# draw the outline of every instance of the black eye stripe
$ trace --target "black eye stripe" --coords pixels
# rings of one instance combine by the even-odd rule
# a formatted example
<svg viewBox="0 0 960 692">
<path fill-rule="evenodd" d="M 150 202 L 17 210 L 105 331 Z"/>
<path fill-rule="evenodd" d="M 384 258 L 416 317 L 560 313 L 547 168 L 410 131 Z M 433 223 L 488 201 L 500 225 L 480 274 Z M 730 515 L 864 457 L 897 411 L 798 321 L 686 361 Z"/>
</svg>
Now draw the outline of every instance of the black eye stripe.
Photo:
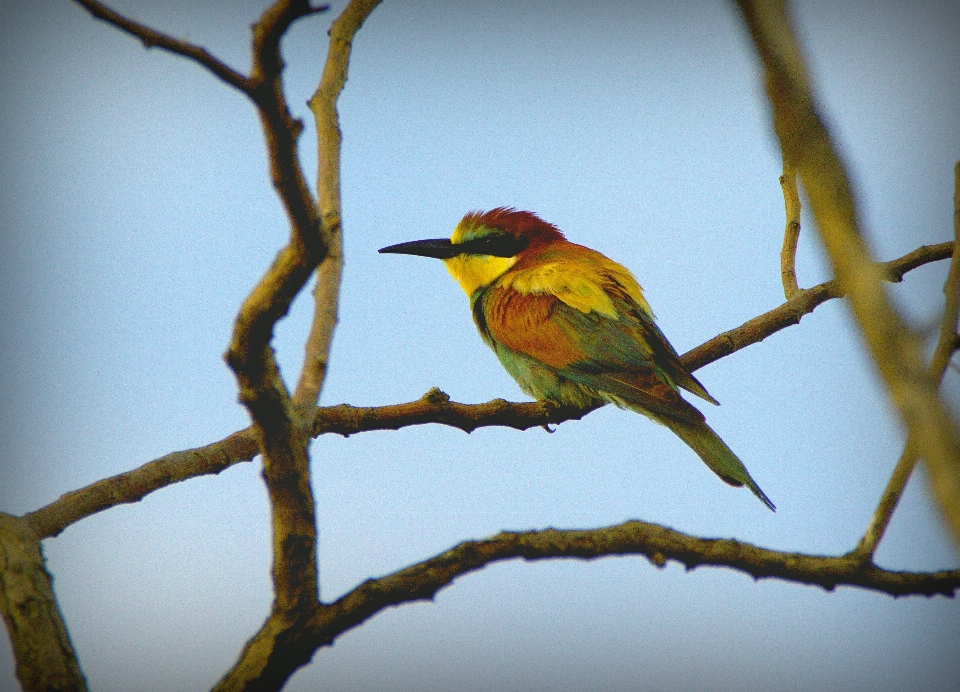
<svg viewBox="0 0 960 692">
<path fill-rule="evenodd" d="M 517 238 L 507 235 L 491 235 L 461 243 L 455 246 L 464 254 L 478 254 L 502 257 L 513 257 L 523 251 L 529 243 L 528 239 Z"/>
</svg>

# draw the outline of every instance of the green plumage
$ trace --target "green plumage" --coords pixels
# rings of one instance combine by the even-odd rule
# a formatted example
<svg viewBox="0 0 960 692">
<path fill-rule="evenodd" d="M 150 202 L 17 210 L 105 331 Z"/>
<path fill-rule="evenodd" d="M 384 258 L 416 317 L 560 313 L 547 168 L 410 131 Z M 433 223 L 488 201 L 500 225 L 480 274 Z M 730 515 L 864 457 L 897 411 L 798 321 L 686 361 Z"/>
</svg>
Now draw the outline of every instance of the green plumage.
<svg viewBox="0 0 960 692">
<path fill-rule="evenodd" d="M 662 417 L 658 421 L 667 427 L 691 447 L 711 470 L 725 482 L 734 486 L 746 486 L 769 508 L 775 512 L 775 506 L 752 478 L 743 463 L 724 442 L 705 422 L 693 423 Z"/>
</svg>

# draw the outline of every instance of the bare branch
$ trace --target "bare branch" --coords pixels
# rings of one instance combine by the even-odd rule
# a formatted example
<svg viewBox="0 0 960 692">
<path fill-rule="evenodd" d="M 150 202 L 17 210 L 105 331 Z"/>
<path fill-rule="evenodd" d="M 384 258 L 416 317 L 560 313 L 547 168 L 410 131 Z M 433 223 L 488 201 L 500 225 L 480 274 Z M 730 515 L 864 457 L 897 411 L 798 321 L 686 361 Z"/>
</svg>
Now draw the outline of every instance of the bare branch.
<svg viewBox="0 0 960 692">
<path fill-rule="evenodd" d="M 846 292 L 837 280 L 833 279 L 810 288 L 799 290 L 792 299 L 772 310 L 748 321 L 739 327 L 719 335 L 684 354 L 682 360 L 688 369 L 695 370 L 731 354 L 745 347 L 759 342 L 785 328 L 799 323 L 800 319 L 828 300 L 845 296 Z M 927 263 L 951 257 L 954 245 L 951 241 L 930 246 L 923 246 L 897 259 L 877 265 L 878 272 L 887 282 L 899 283 L 906 273 Z"/>
<path fill-rule="evenodd" d="M 17 665 L 16 673 L 24 692 L 82 692 L 87 688 L 52 589 L 52 579 L 45 567 L 39 539 L 25 520 L 0 513 L 0 609 L 6 622 Z"/>
<path fill-rule="evenodd" d="M 789 24 L 784 0 L 740 0 L 740 6 L 765 67 L 768 94 L 773 112 L 774 123 L 785 160 L 797 169 L 839 282 L 848 293 L 852 310 L 881 376 L 919 454 L 928 462 L 937 499 L 952 529 L 955 540 L 960 542 L 960 433 L 923 362 L 920 339 L 907 328 L 881 286 L 882 272 L 872 260 L 858 229 L 855 208 L 845 172 L 814 105 L 799 46 Z"/>
<path fill-rule="evenodd" d="M 281 76 L 284 65 L 280 53 L 280 40 L 283 34 L 297 19 L 325 10 L 327 6 L 312 8 L 306 0 L 278 0 L 267 9 L 253 28 L 253 67 L 250 79 L 253 86 L 253 97 L 258 107 L 268 152 L 271 180 L 282 201 L 290 222 L 292 234 L 291 247 L 297 250 L 296 256 L 287 260 L 303 261 L 306 266 L 298 268 L 291 288 L 296 287 L 290 295 L 287 290 L 282 291 L 283 299 L 276 307 L 283 309 L 279 315 L 269 315 L 270 325 L 285 314 L 293 297 L 302 288 L 301 277 L 305 273 L 304 283 L 313 270 L 325 257 L 327 250 L 322 223 L 315 201 L 311 195 L 298 157 L 297 141 L 302 130 L 302 123 L 291 116 L 285 97 Z"/>
<path fill-rule="evenodd" d="M 883 492 L 866 531 L 856 547 L 848 556 L 867 561 L 872 561 L 877 547 L 883 537 L 908 481 L 919 459 L 909 437 L 903 451 Z"/>
<path fill-rule="evenodd" d="M 120 504 L 137 502 L 154 491 L 187 479 L 218 473 L 239 462 L 252 460 L 260 451 L 253 428 L 246 428 L 219 441 L 202 447 L 170 453 L 130 471 L 103 479 L 77 490 L 66 493 L 54 502 L 23 516 L 40 539 L 57 536 L 68 526 L 82 519 Z"/>
<path fill-rule="evenodd" d="M 450 401 L 449 396 L 435 387 L 418 400 L 403 404 L 373 407 L 356 407 L 345 404 L 317 408 L 312 435 L 332 433 L 348 436 L 353 434 L 375 430 L 396 430 L 413 425 L 430 424 L 444 424 L 469 433 L 480 427 L 503 426 L 521 430 L 578 419 L 595 409 L 578 409 L 560 406 L 547 402 L 513 403 L 498 399 L 481 404 L 464 404 Z"/>
<path fill-rule="evenodd" d="M 292 228 L 291 242 L 242 306 L 226 358 L 238 378 L 242 400 L 251 413 L 263 455 L 264 474 L 270 498 L 273 523 L 273 571 L 275 599 L 271 616 L 245 647 L 236 664 L 217 685 L 217 690 L 279 689 L 296 669 L 308 662 L 313 650 L 302 650 L 292 643 L 299 635 L 303 619 L 318 607 L 319 591 L 316 569 L 316 532 L 308 453 L 309 436 L 303 409 L 314 406 L 325 372 L 325 365 L 335 322 L 342 256 L 339 211 L 339 134 L 335 103 L 345 79 L 352 37 L 377 2 L 352 0 L 331 29 L 330 47 L 320 89 L 330 97 L 323 109 L 313 108 L 317 120 L 323 218 L 310 195 L 297 156 L 296 144 L 302 125 L 290 117 L 279 76 L 283 66 L 279 50 L 280 37 L 294 20 L 313 11 L 305 0 L 277 0 L 254 27 L 254 68 L 252 74 L 270 155 L 272 179 L 289 214 Z M 318 281 L 316 315 L 307 344 L 304 371 L 295 403 L 281 379 L 270 344 L 273 328 L 316 267 L 327 263 Z"/>
<path fill-rule="evenodd" d="M 339 320 L 338 315 L 339 293 L 343 267 L 342 236 L 338 222 L 336 229 L 332 234 L 328 246 L 328 254 L 316 270 L 317 278 L 313 293 L 314 305 L 314 313 L 309 333 L 304 346 L 304 360 L 298 384 L 293 397 L 295 405 L 308 415 L 317 404 L 327 371 L 331 346 L 334 332 Z"/>
<path fill-rule="evenodd" d="M 55 536 L 72 523 L 116 505 L 138 501 L 153 491 L 190 478 L 217 473 L 236 463 L 250 460 L 259 453 L 259 446 L 251 427 L 202 448 L 172 453 L 130 471 L 97 482 L 64 495 L 54 502 L 25 516 L 40 538 Z M 312 436 L 328 433 L 348 435 L 371 430 L 394 430 L 411 425 L 434 423 L 446 424 L 469 432 L 479 427 L 504 426 L 521 430 L 580 418 L 588 412 L 554 408 L 545 403 L 510 403 L 500 399 L 482 404 L 462 404 L 450 401 L 446 394 L 434 388 L 417 401 L 382 407 L 356 407 L 345 404 L 315 409 Z M 800 291 L 794 299 L 704 343 L 681 357 L 686 366 L 694 370 L 764 339 L 777 331 L 799 323 L 800 318 L 828 300 L 842 296 L 834 280 Z M 931 262 L 951 257 L 953 242 L 923 246 L 898 259 L 880 265 L 889 281 L 898 282 L 910 271 Z"/>
<path fill-rule="evenodd" d="M 206 49 L 169 36 L 123 16 L 96 0 L 74 0 L 86 9 L 93 17 L 112 25 L 140 40 L 146 48 L 156 47 L 187 58 L 204 67 L 224 82 L 252 97 L 252 83 L 246 76 L 236 71 L 209 53 Z"/>
<path fill-rule="evenodd" d="M 225 359 L 237 377 L 241 401 L 251 414 L 254 432 L 263 456 L 263 474 L 270 502 L 273 537 L 274 614 L 282 615 L 311 608 L 318 602 L 315 517 L 308 456 L 309 437 L 302 431 L 294 406 L 279 371 L 271 344 L 274 326 L 287 311 L 317 265 L 323 260 L 327 249 L 321 237 L 321 222 L 297 157 L 296 142 L 302 127 L 289 113 L 282 86 L 281 37 L 293 22 L 316 11 L 304 0 L 276 0 L 253 27 L 253 67 L 251 78 L 267 145 L 272 181 L 283 203 L 291 224 L 291 239 L 241 306 Z"/>
<path fill-rule="evenodd" d="M 948 276 L 944 286 L 945 300 L 944 316 L 941 322 L 939 341 L 931 362 L 931 374 L 939 385 L 945 373 L 954 352 L 960 343 L 958 332 L 958 318 L 960 318 L 960 160 L 955 165 L 954 230 L 954 252 Z M 953 526 L 955 536 L 960 543 L 960 460 L 948 461 L 941 457 L 932 458 L 924 453 L 930 475 L 930 483 L 942 509 Z"/>
<path fill-rule="evenodd" d="M 942 594 L 951 598 L 960 585 L 960 570 L 944 571 L 929 574 L 891 571 L 847 557 L 831 557 L 772 551 L 734 540 L 697 538 L 663 526 L 637 521 L 630 521 L 616 526 L 592 530 L 547 530 L 516 533 L 504 532 L 485 540 L 465 542 L 433 558 L 381 578 L 368 580 L 329 606 L 319 609 L 310 626 L 317 646 L 329 645 L 342 633 L 360 624 L 385 608 L 419 600 L 429 599 L 460 576 L 476 571 L 494 562 L 517 558 L 528 560 L 563 558 L 590 559 L 614 555 L 643 555 L 660 568 L 669 560 L 681 561 L 689 571 L 703 565 L 732 568 L 757 578 L 772 578 L 819 586 L 829 591 L 840 585 L 855 586 L 896 596 Z"/>
<path fill-rule="evenodd" d="M 317 403 L 326 373 L 332 337 L 338 320 L 337 311 L 343 260 L 340 189 L 340 149 L 341 137 L 336 103 L 346 81 L 353 37 L 380 0 L 363 0 L 350 3 L 330 28 L 330 47 L 322 76 L 316 91 L 308 102 L 314 116 L 318 146 L 318 172 L 317 193 L 328 249 L 327 257 L 317 270 L 317 282 L 314 293 L 314 317 L 305 347 L 304 365 L 293 400 L 301 410 L 308 411 Z"/>
<path fill-rule="evenodd" d="M 798 242 L 801 229 L 801 206 L 795 171 L 784 159 L 783 174 L 780 178 L 780 182 L 784 196 L 786 221 L 783 244 L 780 257 L 781 265 L 781 276 L 786 299 L 790 300 L 799 290 L 796 274 L 796 255 Z"/>
</svg>

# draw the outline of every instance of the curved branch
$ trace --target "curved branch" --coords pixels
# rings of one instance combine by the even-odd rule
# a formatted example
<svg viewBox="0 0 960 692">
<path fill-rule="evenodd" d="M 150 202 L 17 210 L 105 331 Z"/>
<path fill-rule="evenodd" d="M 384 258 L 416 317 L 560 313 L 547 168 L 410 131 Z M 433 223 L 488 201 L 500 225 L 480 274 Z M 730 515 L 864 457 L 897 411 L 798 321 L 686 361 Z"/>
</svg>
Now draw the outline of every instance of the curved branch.
<svg viewBox="0 0 960 692">
<path fill-rule="evenodd" d="M 322 222 L 298 158 L 297 144 L 303 125 L 291 115 L 283 90 L 282 73 L 284 66 L 280 52 L 280 38 L 297 19 L 327 10 L 327 6 L 313 8 L 307 0 L 276 0 L 263 14 L 253 28 L 253 64 L 250 78 L 253 98 L 258 108 L 267 147 L 271 181 L 282 201 L 291 226 L 292 237 L 289 247 L 296 249 L 296 255 L 289 261 L 301 261 L 306 265 L 300 268 L 294 285 L 299 284 L 291 294 L 284 292 L 282 310 L 279 314 L 271 313 L 268 319 L 274 322 L 285 314 L 290 302 L 302 286 L 299 276 L 305 272 L 304 283 L 316 265 L 323 261 L 327 251 Z"/>
<path fill-rule="evenodd" d="M 65 494 L 53 503 L 24 515 L 40 538 L 56 536 L 72 523 L 119 504 L 135 502 L 154 491 L 176 482 L 199 476 L 218 473 L 233 464 L 252 460 L 260 451 L 252 427 L 217 442 L 195 449 L 172 453 L 132 470 Z M 445 424 L 469 432 L 479 427 L 506 426 L 521 430 L 580 418 L 588 412 L 556 408 L 544 403 L 511 403 L 500 399 L 482 404 L 462 404 L 450 401 L 446 394 L 434 388 L 417 401 L 402 404 L 374 407 L 355 407 L 346 404 L 317 408 L 312 429 L 313 436 L 329 433 L 348 435 L 371 430 L 395 430 L 411 425 L 434 423 Z M 801 318 L 826 301 L 841 295 L 835 281 L 829 281 L 801 292 L 794 299 L 706 342 L 682 356 L 683 362 L 693 370 L 720 359 L 789 326 L 798 324 Z M 881 265 L 889 281 L 898 282 L 910 271 L 931 262 L 948 258 L 952 254 L 953 242 L 923 246 L 900 258 Z"/>
<path fill-rule="evenodd" d="M 276 0 L 253 27 L 253 70 L 250 78 L 267 145 L 271 179 L 283 203 L 291 225 L 291 239 L 240 307 L 225 358 L 238 382 L 240 400 L 249 411 L 258 445 L 263 457 L 263 473 L 271 509 L 274 599 L 273 614 L 280 616 L 310 608 L 318 602 L 315 511 L 311 487 L 308 450 L 309 437 L 303 431 L 293 403 L 282 378 L 271 345 L 275 323 L 287 313 L 292 302 L 327 252 L 322 238 L 320 217 L 299 163 L 296 145 L 302 126 L 291 117 L 283 90 L 280 39 L 294 21 L 317 11 L 305 0 Z"/>
<path fill-rule="evenodd" d="M 810 288 L 799 290 L 790 300 L 776 308 L 748 321 L 735 329 L 725 332 L 684 354 L 681 358 L 689 370 L 696 370 L 748 346 L 757 343 L 785 328 L 799 323 L 800 319 L 828 300 L 842 297 L 847 294 L 837 280 L 833 279 Z M 931 262 L 949 258 L 953 251 L 954 243 L 947 242 L 934 245 L 921 247 L 895 260 L 879 264 L 878 269 L 884 280 L 897 283 L 910 271 Z"/>
<path fill-rule="evenodd" d="M 319 605 L 316 559 L 316 527 L 308 455 L 309 436 L 303 409 L 314 406 L 325 371 L 326 356 L 336 319 L 336 305 L 342 256 L 339 215 L 339 136 L 335 103 L 345 78 L 351 38 L 377 2 L 352 0 L 333 26 L 321 88 L 330 96 L 325 109 L 315 109 L 320 147 L 322 217 L 308 190 L 297 156 L 296 144 L 302 125 L 290 118 L 280 77 L 283 66 L 279 50 L 280 38 L 293 21 L 313 11 L 307 0 L 276 0 L 254 28 L 254 67 L 252 75 L 270 155 L 272 179 L 289 214 L 292 228 L 292 240 L 242 307 L 226 357 L 239 382 L 241 399 L 251 413 L 263 455 L 263 472 L 270 498 L 273 530 L 274 607 L 268 620 L 246 644 L 238 660 L 217 685 L 216 690 L 277 689 L 313 655 L 294 644 L 302 619 Z M 327 265 L 320 279 L 316 317 L 308 339 L 303 378 L 293 399 L 284 385 L 270 345 L 273 327 L 318 265 Z M 330 73 L 342 73 L 341 78 L 327 78 Z M 336 137 L 327 136 L 330 128 L 336 129 Z M 333 320 L 324 319 L 332 309 Z"/>
<path fill-rule="evenodd" d="M 895 596 L 941 594 L 951 598 L 960 586 L 960 570 L 921 573 L 890 571 L 845 556 L 833 557 L 774 551 L 729 539 L 703 539 L 662 526 L 639 521 L 629 521 L 616 526 L 591 530 L 547 530 L 520 532 L 503 532 L 489 539 L 464 542 L 437 556 L 381 578 L 368 580 L 330 605 L 321 607 L 311 621 L 310 628 L 317 647 L 331 644 L 340 634 L 360 624 L 385 608 L 419 600 L 429 599 L 460 576 L 476 571 L 494 562 L 518 558 L 533 560 L 560 558 L 591 559 L 615 555 L 643 555 L 660 568 L 670 559 L 684 564 L 688 571 L 703 565 L 733 568 L 757 579 L 770 578 L 819 586 L 829 591 L 840 585 L 855 586 Z"/>
<path fill-rule="evenodd" d="M 110 24 L 140 40 L 147 49 L 156 47 L 187 58 L 201 65 L 227 84 L 252 97 L 253 86 L 249 78 L 230 67 L 215 57 L 202 47 L 169 36 L 121 15 L 96 0 L 74 0 L 95 18 Z"/>
</svg>

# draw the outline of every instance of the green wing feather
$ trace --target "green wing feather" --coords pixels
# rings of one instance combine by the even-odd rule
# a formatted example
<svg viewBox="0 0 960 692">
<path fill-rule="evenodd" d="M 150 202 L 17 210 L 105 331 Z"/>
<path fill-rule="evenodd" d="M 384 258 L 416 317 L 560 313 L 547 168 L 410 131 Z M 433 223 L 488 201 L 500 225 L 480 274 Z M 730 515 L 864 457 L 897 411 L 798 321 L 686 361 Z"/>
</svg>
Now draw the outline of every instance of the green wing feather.
<svg viewBox="0 0 960 692">
<path fill-rule="evenodd" d="M 725 482 L 734 486 L 747 486 L 771 511 L 776 511 L 776 507 L 752 478 L 743 463 L 714 431 L 704 422 L 697 424 L 665 417 L 659 421 L 691 447 L 711 470 Z"/>
</svg>

